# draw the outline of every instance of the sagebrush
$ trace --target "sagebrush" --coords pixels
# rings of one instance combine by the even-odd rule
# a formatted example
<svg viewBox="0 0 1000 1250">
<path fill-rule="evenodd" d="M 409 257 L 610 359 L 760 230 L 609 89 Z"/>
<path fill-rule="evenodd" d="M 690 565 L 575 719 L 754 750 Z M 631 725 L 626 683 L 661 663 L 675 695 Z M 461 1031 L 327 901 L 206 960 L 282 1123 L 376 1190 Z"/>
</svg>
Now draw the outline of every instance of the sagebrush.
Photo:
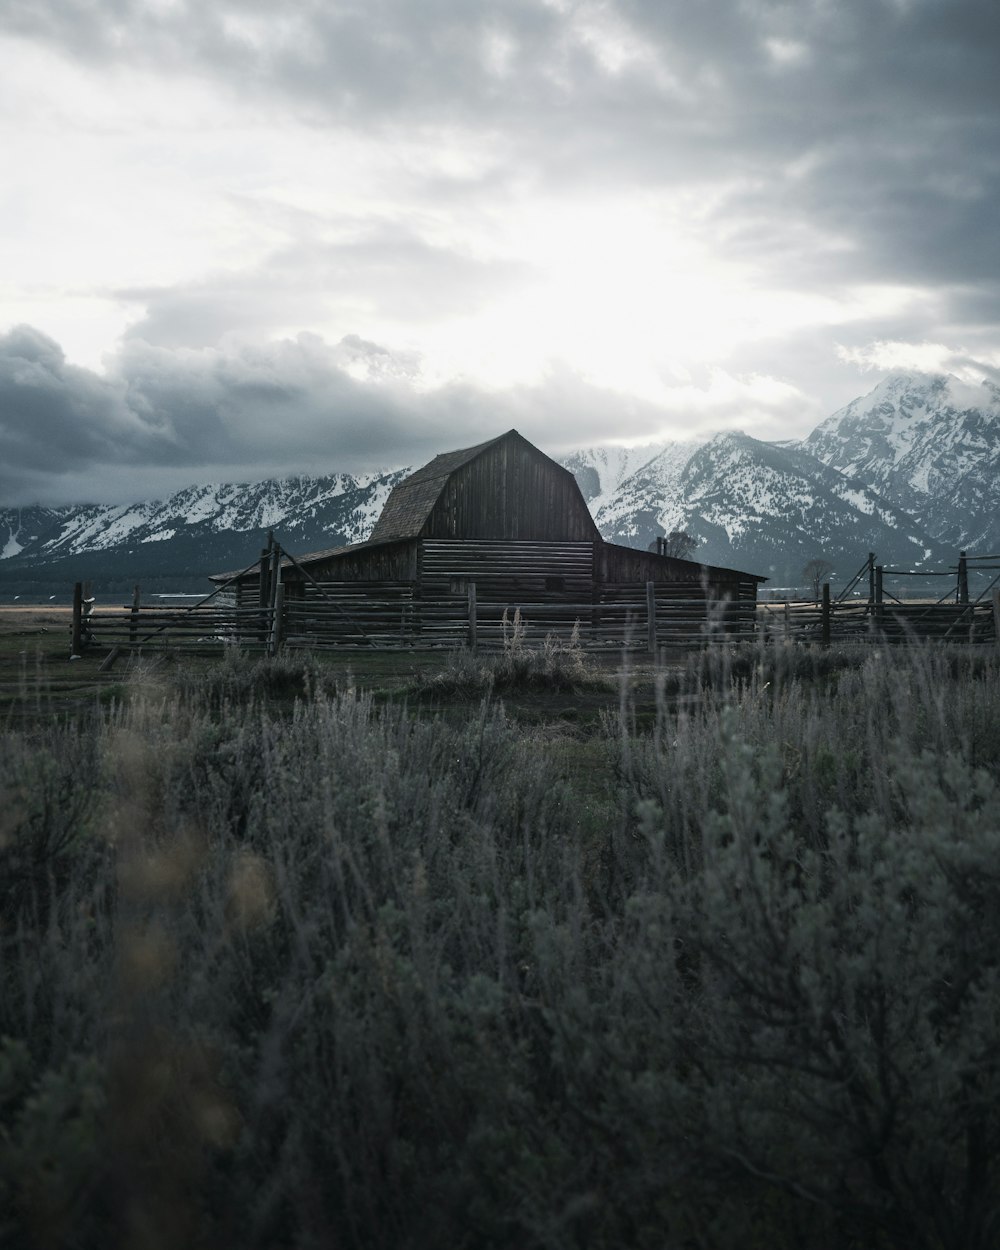
<svg viewBox="0 0 1000 1250">
<path fill-rule="evenodd" d="M 995 656 L 855 651 L 837 663 L 765 649 L 693 662 L 679 683 L 663 674 L 654 725 L 637 731 L 626 689 L 601 738 L 608 793 L 606 828 L 581 819 L 581 795 L 543 734 L 525 732 L 487 697 L 460 724 L 416 715 L 290 671 L 277 684 L 301 697 L 272 709 L 258 682 L 228 668 L 197 683 L 157 681 L 81 726 L 8 732 L 1 757 L 0 1240 L 21 1246 L 278 1247 L 992 1247 L 1000 1241 L 997 1157 L 1000 1133 L 1000 669 Z"/>
</svg>

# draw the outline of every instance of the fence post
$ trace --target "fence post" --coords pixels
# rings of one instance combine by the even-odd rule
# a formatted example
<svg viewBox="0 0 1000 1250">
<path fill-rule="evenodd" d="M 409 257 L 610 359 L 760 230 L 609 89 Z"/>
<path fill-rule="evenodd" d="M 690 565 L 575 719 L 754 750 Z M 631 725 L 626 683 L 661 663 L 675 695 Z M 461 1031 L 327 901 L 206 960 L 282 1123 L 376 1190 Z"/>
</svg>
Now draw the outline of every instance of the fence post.
<svg viewBox="0 0 1000 1250">
<path fill-rule="evenodd" d="M 656 620 L 655 583 L 647 580 L 646 585 L 647 627 L 647 643 L 649 653 L 655 657 L 656 651 Z"/>
<path fill-rule="evenodd" d="M 277 592 L 277 588 L 281 580 L 281 548 L 275 543 L 271 549 L 270 562 L 270 575 L 268 599 L 269 605 L 273 608 Z"/>
<path fill-rule="evenodd" d="M 259 583 L 258 604 L 260 611 L 260 629 L 259 642 L 262 644 L 266 643 L 268 635 L 266 618 L 265 614 L 268 606 L 268 596 L 270 585 L 270 550 L 262 547 L 259 562 Z M 240 607 L 240 600 L 239 585 L 237 585 L 236 595 L 237 607 Z"/>
<path fill-rule="evenodd" d="M 996 641 L 997 647 L 1000 648 L 1000 588 L 994 588 L 992 592 L 992 603 Z"/>
<path fill-rule="evenodd" d="M 100 673 L 109 672 L 120 655 L 121 648 L 115 645 L 99 666 L 98 671 Z"/>
<path fill-rule="evenodd" d="M 136 641 L 139 619 L 139 611 L 141 600 L 140 584 L 135 584 L 133 590 L 132 608 L 130 616 L 129 639 L 130 646 L 134 646 Z"/>
<path fill-rule="evenodd" d="M 875 552 L 868 552 L 868 559 L 869 595 L 869 615 L 873 611 L 876 597 Z"/>
<path fill-rule="evenodd" d="M 477 648 L 477 598 L 476 585 L 474 581 L 470 581 L 467 588 L 468 596 L 468 645 L 474 652 Z"/>
<path fill-rule="evenodd" d="M 80 656 L 82 648 L 82 621 L 83 587 L 81 582 L 74 583 L 72 615 L 71 642 L 71 656 Z"/>
<path fill-rule="evenodd" d="M 824 582 L 822 589 L 821 640 L 823 648 L 829 648 L 831 639 L 831 609 L 830 586 L 829 582 Z"/>
<path fill-rule="evenodd" d="M 878 619 L 881 619 L 883 615 L 883 578 L 884 566 L 878 564 L 875 568 L 875 614 Z"/>
<path fill-rule="evenodd" d="M 959 555 L 957 587 L 957 602 L 963 605 L 967 605 L 969 601 L 968 570 L 967 569 L 967 555 L 966 551 L 960 551 Z"/>
<path fill-rule="evenodd" d="M 284 605 L 284 584 L 279 580 L 275 587 L 275 595 L 273 605 L 273 619 L 269 654 L 273 656 L 281 646 Z"/>
<path fill-rule="evenodd" d="M 265 636 L 267 654 L 274 655 L 277 645 L 278 615 L 277 606 L 278 590 L 281 583 L 281 554 L 280 547 L 273 541 L 273 537 L 269 531 L 269 546 L 266 608 L 270 613 L 270 621 L 265 621 L 267 628 Z"/>
</svg>

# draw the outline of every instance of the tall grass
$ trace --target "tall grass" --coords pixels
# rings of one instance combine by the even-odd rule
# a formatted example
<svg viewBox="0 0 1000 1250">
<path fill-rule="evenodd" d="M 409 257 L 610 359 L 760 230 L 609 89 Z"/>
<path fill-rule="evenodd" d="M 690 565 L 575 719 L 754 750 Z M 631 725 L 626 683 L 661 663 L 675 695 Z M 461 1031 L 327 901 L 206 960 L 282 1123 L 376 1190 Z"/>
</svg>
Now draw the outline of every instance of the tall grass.
<svg viewBox="0 0 1000 1250">
<path fill-rule="evenodd" d="M 461 728 L 307 681 L 295 706 L 279 712 L 228 669 L 193 685 L 153 682 L 82 730 L 10 734 L 0 761 L 5 798 L 0 819 L 0 1239 L 20 1246 L 469 1247 L 988 1247 L 998 1243 L 1000 1112 L 1000 822 L 1000 668 L 995 659 L 948 653 L 844 653 L 842 664 L 808 652 L 770 649 L 693 662 L 678 684 L 661 683 L 654 727 L 638 732 L 626 698 L 604 727 L 619 815 L 589 843 L 579 841 L 581 799 L 546 746 L 485 699 Z"/>
<path fill-rule="evenodd" d="M 578 620 L 567 639 L 552 633 L 547 634 L 539 647 L 528 645 L 525 637 L 526 629 L 518 608 L 510 618 L 505 608 L 501 625 L 500 648 L 492 652 L 461 649 L 452 652 L 443 666 L 417 682 L 415 688 L 418 693 L 443 696 L 456 695 L 471 698 L 511 692 L 570 693 L 590 689 L 608 689 L 608 675 L 596 666 L 581 644 Z"/>
</svg>

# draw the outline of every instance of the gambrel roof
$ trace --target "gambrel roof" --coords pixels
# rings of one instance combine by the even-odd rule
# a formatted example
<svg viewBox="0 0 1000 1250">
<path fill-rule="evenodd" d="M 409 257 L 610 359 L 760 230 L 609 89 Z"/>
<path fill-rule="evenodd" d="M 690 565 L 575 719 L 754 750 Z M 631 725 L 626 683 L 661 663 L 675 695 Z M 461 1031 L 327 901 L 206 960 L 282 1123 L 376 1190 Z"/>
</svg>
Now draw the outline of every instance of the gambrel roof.
<svg viewBox="0 0 1000 1250">
<path fill-rule="evenodd" d="M 454 472 L 506 438 L 518 433 L 512 429 L 505 434 L 472 447 L 439 454 L 427 464 L 396 485 L 391 492 L 373 530 L 370 541 L 392 538 L 417 538 L 440 496 L 449 478 Z"/>
</svg>

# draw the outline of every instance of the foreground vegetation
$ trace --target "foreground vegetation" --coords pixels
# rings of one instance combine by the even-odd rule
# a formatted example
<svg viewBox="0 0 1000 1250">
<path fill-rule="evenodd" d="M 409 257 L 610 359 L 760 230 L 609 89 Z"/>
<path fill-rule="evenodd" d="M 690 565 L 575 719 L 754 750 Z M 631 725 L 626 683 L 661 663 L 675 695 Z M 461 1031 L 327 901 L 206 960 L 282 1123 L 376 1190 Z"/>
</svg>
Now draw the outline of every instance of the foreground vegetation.
<svg viewBox="0 0 1000 1250">
<path fill-rule="evenodd" d="M 617 707 L 591 733 L 518 725 L 496 698 L 498 665 L 462 717 L 435 715 L 425 699 L 478 686 L 467 662 L 414 690 L 419 707 L 381 701 L 301 659 L 222 665 L 190 679 L 137 668 L 125 701 L 93 710 L 85 722 L 17 721 L 0 755 L 0 1241 L 27 1247 L 647 1247 L 988 1248 L 1000 1243 L 1000 668 L 995 653 L 766 650 L 697 657 L 660 677 L 653 713 L 637 717 L 625 684 Z M 549 659 L 553 689 L 587 684 L 579 656 Z M 518 679 L 544 689 L 536 667 Z"/>
</svg>

